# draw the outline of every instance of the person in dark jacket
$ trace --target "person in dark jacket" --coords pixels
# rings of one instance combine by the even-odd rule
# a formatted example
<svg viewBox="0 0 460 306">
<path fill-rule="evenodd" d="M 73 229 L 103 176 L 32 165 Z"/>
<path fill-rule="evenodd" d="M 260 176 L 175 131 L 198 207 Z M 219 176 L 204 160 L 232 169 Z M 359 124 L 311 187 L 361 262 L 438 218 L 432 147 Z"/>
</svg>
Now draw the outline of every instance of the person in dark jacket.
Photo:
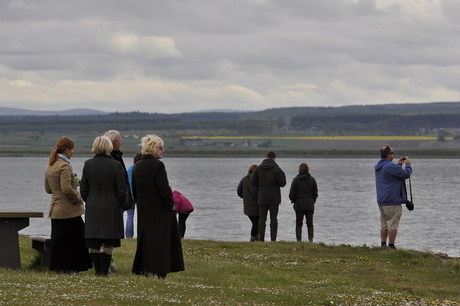
<svg viewBox="0 0 460 306">
<path fill-rule="evenodd" d="M 110 153 L 112 149 L 112 144 L 109 138 L 102 136 L 96 138 L 93 144 L 92 150 L 95 156 L 85 162 L 80 187 L 80 191 L 83 199 L 86 203 L 85 226 L 85 231 L 86 245 L 89 249 L 95 270 L 96 275 L 106 276 L 108 275 L 114 248 L 120 246 L 120 239 L 124 239 L 123 214 L 124 210 L 129 209 L 131 204 L 129 192 L 124 180 L 124 176 L 121 164 L 110 157 Z"/>
<path fill-rule="evenodd" d="M 115 130 L 110 130 L 104 133 L 104 135 L 110 139 L 112 143 L 113 149 L 110 153 L 110 156 L 121 164 L 125 178 L 125 182 L 128 187 L 130 186 L 129 181 L 127 170 L 125 166 L 125 164 L 122 157 L 124 152 L 120 151 L 120 150 L 122 142 L 122 138 L 119 132 Z M 132 201 L 131 206 L 134 207 L 134 201 L 132 197 L 132 195 L 131 188 L 127 188 L 130 196 L 130 200 Z"/>
<path fill-rule="evenodd" d="M 176 215 L 173 196 L 164 164 L 159 160 L 163 157 L 164 143 L 157 135 L 148 135 L 142 138 L 142 156 L 134 168 L 132 180 L 133 195 L 138 209 L 137 238 L 137 246 L 132 270 L 133 274 L 149 276 L 156 274 L 160 280 L 166 278 L 167 273 L 185 270 L 181 240 Z"/>
<path fill-rule="evenodd" d="M 267 152 L 267 157 L 254 171 L 250 180 L 252 186 L 256 187 L 259 207 L 259 233 L 260 241 L 264 241 L 266 223 L 268 211 L 270 211 L 270 227 L 271 241 L 276 241 L 278 226 L 278 222 L 277 217 L 279 209 L 279 205 L 281 202 L 281 192 L 280 187 L 284 187 L 286 184 L 286 179 L 285 174 L 276 163 L 276 155 L 273 151 Z"/>
<path fill-rule="evenodd" d="M 316 200 L 318 196 L 318 192 L 316 180 L 311 175 L 309 172 L 309 167 L 305 162 L 299 165 L 299 174 L 292 180 L 289 196 L 290 200 L 294 205 L 294 209 L 296 213 L 296 241 L 302 241 L 302 231 L 303 219 L 305 215 L 308 234 L 308 241 L 313 242 L 314 233 L 313 218 Z"/>
<path fill-rule="evenodd" d="M 250 242 L 258 241 L 260 239 L 258 231 L 259 213 L 259 206 L 257 202 L 257 192 L 254 188 L 250 183 L 250 178 L 257 165 L 253 163 L 250 167 L 246 176 L 242 178 L 237 187 L 237 193 L 239 197 L 243 199 L 244 210 L 244 214 L 248 216 L 252 224 Z"/>
<path fill-rule="evenodd" d="M 407 195 L 405 185 L 405 180 L 411 176 L 412 172 L 411 162 L 409 157 L 400 157 L 397 164 L 393 162 L 394 156 L 394 151 L 388 144 L 380 149 L 381 158 L 374 167 L 375 173 L 377 201 L 379 207 L 381 228 L 380 232 L 381 240 L 381 246 L 386 247 L 388 238 L 388 246 L 393 249 L 396 249 L 394 244 L 396 237 L 400 219 L 402 215 L 402 208 L 401 204 L 405 203 L 407 199 Z M 405 162 L 405 168 L 401 167 Z"/>
</svg>

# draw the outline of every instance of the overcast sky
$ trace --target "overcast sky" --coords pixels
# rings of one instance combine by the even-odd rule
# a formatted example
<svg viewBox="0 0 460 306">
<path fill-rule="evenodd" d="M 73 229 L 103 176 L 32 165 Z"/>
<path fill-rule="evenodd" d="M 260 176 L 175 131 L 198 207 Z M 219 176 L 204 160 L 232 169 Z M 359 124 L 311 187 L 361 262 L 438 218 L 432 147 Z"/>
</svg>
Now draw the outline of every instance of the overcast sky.
<svg viewBox="0 0 460 306">
<path fill-rule="evenodd" d="M 217 109 L 252 110 L 296 106 L 330 106 L 451 101 L 460 101 L 460 0 L 238 0 L 170 1 L 160 0 L 0 0 L 0 106 L 42 110 L 63 110 L 77 108 L 91 108 L 111 112 L 131 111 L 173 113 Z"/>
</svg>

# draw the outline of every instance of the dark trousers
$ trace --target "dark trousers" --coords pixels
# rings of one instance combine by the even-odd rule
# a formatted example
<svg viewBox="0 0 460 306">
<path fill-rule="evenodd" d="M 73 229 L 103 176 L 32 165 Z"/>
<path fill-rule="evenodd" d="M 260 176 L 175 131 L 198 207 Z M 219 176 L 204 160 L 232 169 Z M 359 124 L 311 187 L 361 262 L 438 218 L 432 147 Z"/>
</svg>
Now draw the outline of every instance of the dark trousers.
<svg viewBox="0 0 460 306">
<path fill-rule="evenodd" d="M 259 220 L 259 216 L 248 216 L 251 222 L 252 222 L 251 235 L 252 236 L 257 236 L 259 232 L 258 227 Z"/>
<path fill-rule="evenodd" d="M 270 228 L 273 229 L 277 229 L 278 227 L 278 222 L 277 217 L 279 209 L 279 204 L 259 204 L 259 216 L 260 214 L 259 221 L 259 228 L 265 228 L 266 226 L 267 215 L 269 211 L 270 213 Z"/>
<path fill-rule="evenodd" d="M 303 223 L 303 218 L 305 215 L 307 227 L 313 227 L 313 216 L 314 212 L 312 211 L 296 211 L 296 227 L 302 227 Z"/>
<path fill-rule="evenodd" d="M 186 221 L 190 214 L 190 211 L 185 211 L 187 212 L 182 212 L 178 214 L 178 223 L 180 235 L 181 238 L 184 238 L 185 233 L 186 229 Z"/>
</svg>

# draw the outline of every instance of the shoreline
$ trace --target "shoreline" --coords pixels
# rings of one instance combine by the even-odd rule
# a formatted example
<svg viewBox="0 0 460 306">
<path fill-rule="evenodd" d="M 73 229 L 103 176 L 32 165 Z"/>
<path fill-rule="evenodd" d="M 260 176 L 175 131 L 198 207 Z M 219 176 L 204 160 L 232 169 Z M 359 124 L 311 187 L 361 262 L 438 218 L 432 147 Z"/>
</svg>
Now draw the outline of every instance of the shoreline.
<svg viewBox="0 0 460 306">
<path fill-rule="evenodd" d="M 402 250 L 406 251 L 417 252 L 421 254 L 429 253 L 439 257 L 444 260 L 455 260 L 460 259 L 460 257 L 454 256 L 450 256 L 449 254 L 440 252 L 424 251 L 403 248 L 399 249 L 397 250 Z M 221 240 L 199 239 L 191 239 L 187 238 L 188 241 L 206 242 L 206 241 L 218 243 L 246 243 L 246 241 L 231 241 Z M 50 235 L 19 234 L 19 236 L 24 238 L 31 239 L 31 237 L 50 237 Z M 329 247 L 335 247 L 339 245 L 333 244 L 329 244 L 321 242 L 315 242 L 312 244 L 320 244 Z M 377 246 L 354 245 L 349 245 L 353 247 L 357 247 L 380 248 Z M 292 242 L 298 243 L 295 241 L 288 241 L 280 240 L 273 243 L 279 242 L 284 243 L 294 243 Z M 136 240 L 138 238 L 125 238 L 121 240 L 129 239 Z M 267 241 L 264 242 L 268 244 L 273 242 Z M 307 243 L 305 240 L 299 243 Z M 262 243 L 261 241 L 256 243 Z M 390 248 L 384 248 L 389 249 Z"/>
</svg>

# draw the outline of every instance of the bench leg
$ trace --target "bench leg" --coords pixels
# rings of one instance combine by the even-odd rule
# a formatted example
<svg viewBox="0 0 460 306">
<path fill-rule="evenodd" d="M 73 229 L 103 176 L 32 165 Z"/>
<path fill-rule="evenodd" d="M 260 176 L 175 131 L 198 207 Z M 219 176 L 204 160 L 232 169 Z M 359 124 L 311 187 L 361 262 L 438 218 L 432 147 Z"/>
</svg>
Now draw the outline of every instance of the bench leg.
<svg viewBox="0 0 460 306">
<path fill-rule="evenodd" d="M 19 244 L 18 231 L 28 226 L 29 224 L 29 218 L 5 218 L 0 220 L 0 232 L 2 233 L 0 236 L 0 267 L 15 269 L 21 269 L 21 264 Z"/>
</svg>

